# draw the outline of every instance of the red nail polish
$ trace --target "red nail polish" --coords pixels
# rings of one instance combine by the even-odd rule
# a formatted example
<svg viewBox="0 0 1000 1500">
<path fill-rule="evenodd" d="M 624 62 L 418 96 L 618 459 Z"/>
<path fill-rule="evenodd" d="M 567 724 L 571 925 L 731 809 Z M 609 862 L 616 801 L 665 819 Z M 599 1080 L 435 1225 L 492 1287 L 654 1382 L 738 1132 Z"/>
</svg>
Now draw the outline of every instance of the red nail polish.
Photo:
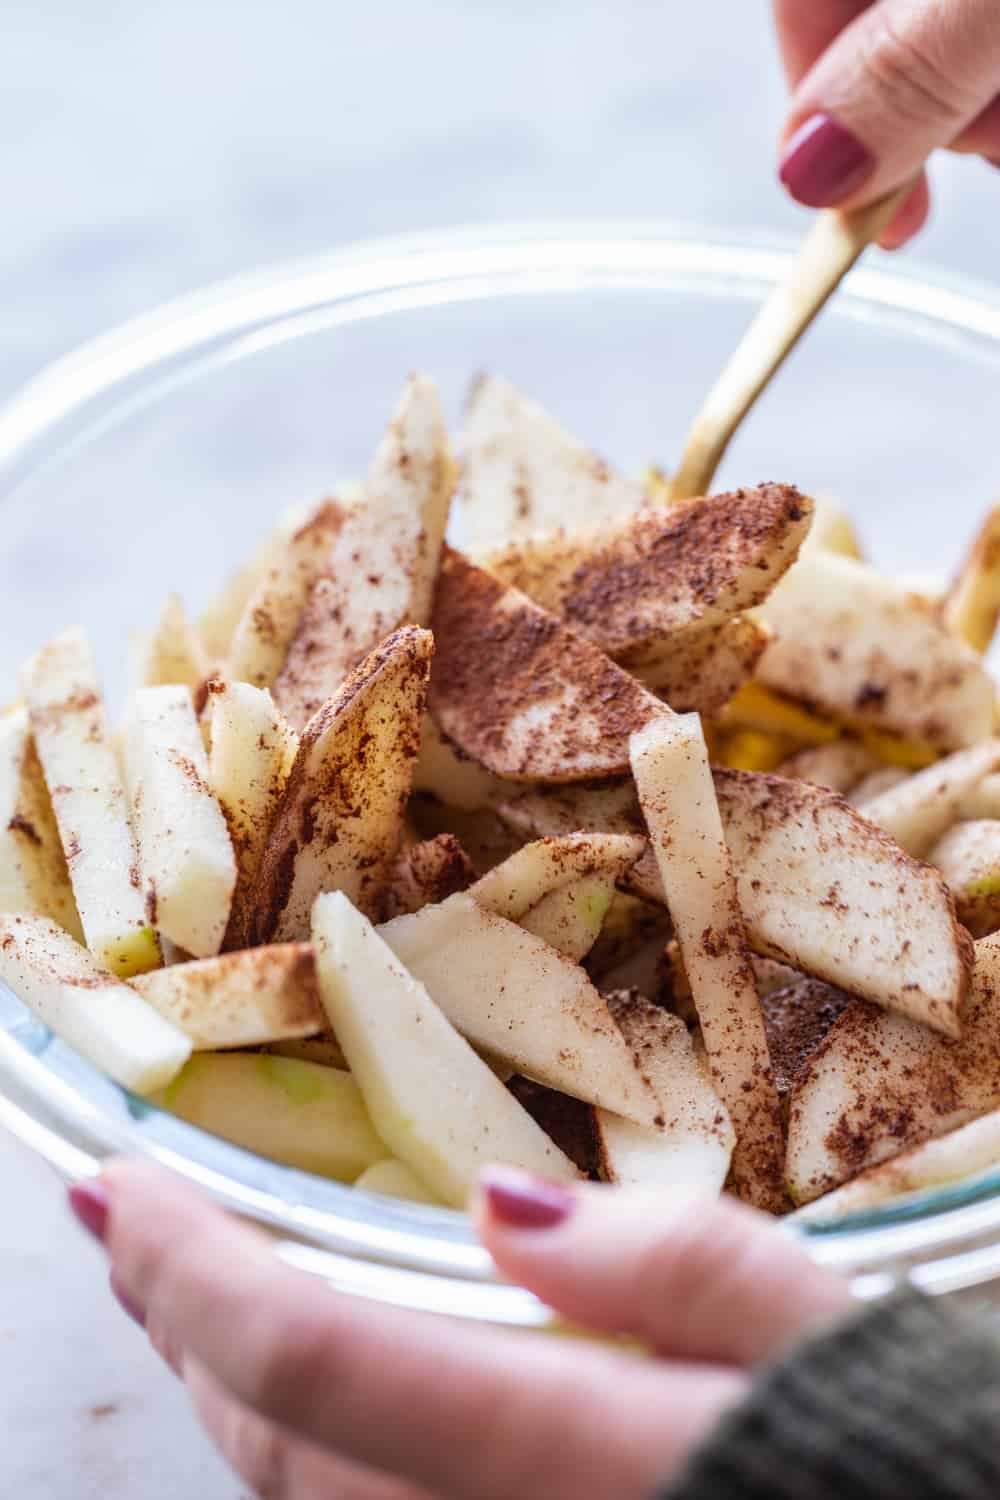
<svg viewBox="0 0 1000 1500">
<path fill-rule="evenodd" d="M 109 1284 L 111 1292 L 125 1313 L 141 1327 L 145 1327 L 146 1318 L 144 1312 L 125 1289 L 116 1273 L 112 1270 L 109 1277 Z"/>
<path fill-rule="evenodd" d="M 79 1222 L 99 1242 L 104 1243 L 110 1206 L 110 1202 L 106 1189 L 97 1181 L 85 1181 L 71 1186 L 68 1195 L 70 1207 Z"/>
<path fill-rule="evenodd" d="M 482 1191 L 489 1213 L 501 1223 L 511 1228 L 534 1229 L 552 1227 L 566 1219 L 574 1204 L 573 1194 L 562 1186 L 514 1169 L 496 1168 L 484 1173 L 481 1180 Z"/>
<path fill-rule="evenodd" d="M 833 206 L 862 187 L 875 168 L 875 157 L 855 136 L 829 115 L 819 113 L 811 116 L 798 128 L 785 146 L 779 168 L 780 180 L 793 198 L 807 206 L 817 208 Z"/>
</svg>

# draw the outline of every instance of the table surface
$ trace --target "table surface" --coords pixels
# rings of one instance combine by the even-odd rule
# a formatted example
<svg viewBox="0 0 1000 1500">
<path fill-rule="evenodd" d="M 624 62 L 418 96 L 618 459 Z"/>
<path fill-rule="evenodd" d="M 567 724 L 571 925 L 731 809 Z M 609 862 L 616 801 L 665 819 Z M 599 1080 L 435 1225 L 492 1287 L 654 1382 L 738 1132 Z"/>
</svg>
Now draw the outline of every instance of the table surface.
<svg viewBox="0 0 1000 1500">
<path fill-rule="evenodd" d="M 317 251 L 361 236 L 461 222 L 567 214 L 662 214 L 708 224 L 795 231 L 805 221 L 773 186 L 772 149 L 781 114 L 781 88 L 763 5 L 691 6 L 678 0 L 625 0 L 618 4 L 555 0 L 541 12 L 526 0 L 440 0 L 431 8 L 390 0 L 340 7 L 304 0 L 276 7 L 267 0 L 80 5 L 67 0 L 9 0 L 0 55 L 0 131 L 5 205 L 0 265 L 6 296 L 0 352 L 0 400 L 51 357 L 158 301 L 265 261 Z M 68 1221 L 59 1182 L 16 1143 L 0 1135 L 0 1169 L 6 1202 L 0 1248 L 0 1402 L 6 1426 L 0 1495 L 44 1495 L 47 1500 L 172 1500 L 178 1494 L 234 1500 L 246 1491 L 213 1455 L 186 1411 L 182 1393 L 110 1302 L 101 1257 Z M 946 161 L 935 170 L 938 216 L 917 254 L 980 275 L 996 274 L 996 180 L 975 162 Z"/>
</svg>

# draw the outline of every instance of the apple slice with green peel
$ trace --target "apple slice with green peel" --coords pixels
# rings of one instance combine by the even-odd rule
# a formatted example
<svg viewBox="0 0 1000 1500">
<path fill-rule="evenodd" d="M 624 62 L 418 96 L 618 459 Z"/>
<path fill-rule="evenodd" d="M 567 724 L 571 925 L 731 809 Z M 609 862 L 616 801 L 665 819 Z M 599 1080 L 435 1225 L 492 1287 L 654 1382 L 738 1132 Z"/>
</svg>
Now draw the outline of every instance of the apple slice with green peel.
<svg viewBox="0 0 1000 1500">
<path fill-rule="evenodd" d="M 191 1054 L 191 1042 L 181 1030 L 163 1018 L 130 987 L 97 962 L 90 952 L 47 918 L 0 913 L 0 978 L 56 1035 L 125 1088 L 144 1095 L 169 1083 Z"/>
<path fill-rule="evenodd" d="M 621 476 L 506 380 L 494 375 L 482 375 L 474 382 L 469 395 L 462 440 L 462 481 L 455 502 L 453 527 L 457 544 L 474 554 L 493 549 L 517 538 L 595 523 L 634 511 L 647 502 L 646 486 Z"/>
<path fill-rule="evenodd" d="M 767 628 L 751 616 L 741 615 L 719 625 L 690 628 L 675 634 L 658 653 L 629 664 L 629 671 L 650 690 L 679 712 L 696 711 L 706 715 L 717 714 L 751 678 L 772 636 Z"/>
<path fill-rule="evenodd" d="M 0 716 L 0 910 L 49 917 L 82 943 L 83 934 L 49 795 L 31 734 L 27 710 L 19 706 Z"/>
<path fill-rule="evenodd" d="M 978 655 L 943 627 L 932 605 L 855 559 L 807 549 L 760 608 L 760 616 L 775 634 L 757 669 L 761 685 L 806 703 L 840 721 L 904 735 L 945 751 L 969 747 L 992 735 L 994 687 Z"/>
<path fill-rule="evenodd" d="M 801 750 L 777 766 L 776 774 L 789 779 L 805 781 L 846 796 L 866 777 L 879 769 L 877 760 L 864 746 L 854 740 L 842 739 Z"/>
<path fill-rule="evenodd" d="M 635 991 L 619 991 L 606 996 L 613 1016 L 635 1057 L 638 1068 L 648 1076 L 660 1100 L 665 1122 L 659 1129 L 643 1128 L 603 1110 L 595 1111 L 603 1178 L 624 1186 L 690 1185 L 703 1188 L 707 1194 L 720 1194 L 728 1176 L 736 1139 L 729 1114 L 716 1092 L 704 1056 L 699 1057 L 684 1021 L 660 1008 Z"/>
<path fill-rule="evenodd" d="M 214 678 L 207 684 L 210 732 L 209 781 L 226 819 L 237 864 L 237 881 L 223 947 L 236 948 L 244 945 L 252 912 L 251 901 L 253 887 L 278 806 L 298 749 L 298 737 L 275 705 L 269 690 Z"/>
<path fill-rule="evenodd" d="M 476 1047 L 484 1049 L 533 1079 L 574 1097 L 609 1108 L 647 1125 L 657 1122 L 659 1105 L 647 1081 L 641 1077 L 603 999 L 582 970 L 524 928 L 481 907 L 470 891 L 411 916 L 397 918 L 378 929 L 382 937 L 413 976 L 423 984 L 449 1021 Z"/>
<path fill-rule="evenodd" d="M 791 1194 L 798 1203 L 810 1201 L 863 1171 L 933 1137 L 937 1137 L 1000 1105 L 1000 938 L 992 936 L 975 944 L 975 969 L 971 991 L 963 1009 L 961 1039 L 952 1041 L 907 1018 L 856 1001 L 841 1015 L 809 1059 L 791 1091 L 786 1176 Z"/>
<path fill-rule="evenodd" d="M 367 913 L 379 914 L 391 865 L 397 851 L 417 748 L 433 643 L 430 632 L 411 625 L 395 632 L 365 659 L 307 725 L 261 861 L 252 897 L 248 939 L 251 943 L 307 938 L 313 901 L 323 891 L 342 890 Z"/>
<path fill-rule="evenodd" d="M 908 853 L 921 858 L 958 818 L 964 801 L 979 782 L 1000 764 L 1000 740 L 990 740 L 973 748 L 955 753 L 912 775 L 878 795 L 857 803 L 864 816 L 880 826 Z"/>
<path fill-rule="evenodd" d="M 413 790 L 430 793 L 447 807 L 472 812 L 487 808 L 516 791 L 515 784 L 493 775 L 450 743 L 441 733 L 431 716 L 426 715 L 423 723 L 420 752 L 413 773 Z"/>
<path fill-rule="evenodd" d="M 414 1202 L 438 1205 L 441 1201 L 422 1181 L 413 1170 L 404 1163 L 394 1158 L 387 1158 L 370 1167 L 357 1179 L 354 1185 L 357 1189 Z"/>
<path fill-rule="evenodd" d="M 558 838 L 544 838 L 525 845 L 477 881 L 468 892 L 482 907 L 510 921 L 518 921 L 549 894 L 591 875 L 607 875 L 614 883 L 640 857 L 646 846 L 645 839 L 635 836 L 608 834 L 574 833 Z"/>
<path fill-rule="evenodd" d="M 125 756 L 148 920 L 171 941 L 196 958 L 210 957 L 219 951 L 228 922 L 237 873 L 233 847 L 223 814 L 209 784 L 208 762 L 189 689 L 178 685 L 139 689 L 129 705 L 125 734 Z"/>
<path fill-rule="evenodd" d="M 588 876 L 550 892 L 518 919 L 519 925 L 547 943 L 573 962 L 580 963 L 596 943 L 615 891 L 615 876 L 598 874 Z"/>
<path fill-rule="evenodd" d="M 976 820 L 959 822 L 934 846 L 927 856 L 928 862 L 940 870 L 954 898 L 959 919 L 974 937 L 984 937 L 1000 928 L 1000 820 Z"/>
<path fill-rule="evenodd" d="M 48 789 L 87 945 L 97 962 L 123 978 L 159 966 L 160 953 L 154 930 L 147 920 L 121 770 L 113 748 L 89 642 L 82 628 L 74 627 L 53 638 L 23 668 L 22 681 L 33 737 Z"/>
<path fill-rule="evenodd" d="M 235 628 L 224 673 L 226 679 L 248 682 L 257 687 L 271 687 L 280 673 L 297 630 L 313 584 L 328 571 L 334 542 L 349 512 L 336 500 L 328 500 L 315 509 L 278 549 L 278 554 L 255 584 Z"/>
<path fill-rule="evenodd" d="M 826 1222 L 871 1209 L 906 1195 L 960 1182 L 968 1185 L 971 1179 L 1000 1165 L 1000 1110 L 994 1110 L 936 1139 L 929 1140 L 861 1173 L 850 1181 L 808 1204 L 791 1216 L 793 1222 Z"/>
<path fill-rule="evenodd" d="M 628 768 L 628 735 L 662 710 L 662 704 L 590 642 L 570 631 L 560 620 L 451 549 L 444 549 L 432 620 L 437 649 L 428 702 L 439 729 L 463 751 L 491 771 L 514 780 L 573 781 L 623 772 Z"/>
<path fill-rule="evenodd" d="M 996 504 L 988 512 L 957 578 L 946 596 L 942 612 L 943 621 L 949 630 L 980 654 L 985 653 L 993 640 L 1000 617 L 1000 504 Z"/>
<path fill-rule="evenodd" d="M 431 839 L 420 842 L 399 854 L 392 870 L 386 895 L 387 917 L 415 913 L 427 905 L 440 902 L 459 891 L 466 890 L 475 880 L 475 871 L 459 840 L 452 833 L 442 833 Z"/>
<path fill-rule="evenodd" d="M 308 944 L 288 944 L 256 948 L 178 964 L 134 979 L 132 985 L 149 1005 L 187 1035 L 196 1051 L 248 1047 L 279 1040 L 311 1036 L 325 1028 L 325 1013 L 320 1002 L 312 951 Z"/>
<path fill-rule="evenodd" d="M 189 620 L 180 597 L 171 592 L 164 602 L 154 630 L 146 640 L 134 666 L 135 676 L 134 687 L 181 684 L 195 690 L 208 674 L 208 664 L 198 632 Z"/>
<path fill-rule="evenodd" d="M 744 611 L 762 603 L 793 562 L 808 531 L 812 512 L 811 502 L 792 487 L 772 484 L 662 507 L 653 507 L 588 528 L 514 543 L 484 559 L 483 565 L 508 585 L 521 591 L 624 664 L 644 660 L 654 651 L 669 655 L 674 639 L 681 643 L 686 631 L 722 625 Z"/>
<path fill-rule="evenodd" d="M 760 1206 L 778 1212 L 782 1202 L 781 1177 L 782 1121 L 736 888 L 699 717 L 665 715 L 631 738 L 631 757 L 635 781 L 699 1019 L 714 1086 L 730 1112 L 737 1142 L 733 1157 L 733 1178 L 741 1195 Z"/>
<path fill-rule="evenodd" d="M 310 1062 L 267 1054 L 203 1054 L 193 1057 L 171 1084 L 154 1098 L 156 1104 L 185 1121 L 251 1152 L 301 1170 L 351 1184 L 368 1167 L 390 1154 L 372 1124 L 358 1085 L 349 1073 Z"/>
<path fill-rule="evenodd" d="M 332 1027 L 344 1051 L 378 1133 L 396 1158 L 404 1162 L 447 1204 L 463 1208 L 484 1164 L 499 1161 L 567 1181 L 578 1175 L 574 1166 L 551 1142 L 448 1021 L 421 983 L 401 965 L 388 945 L 342 892 L 319 896 L 313 913 L 313 935 L 321 995 Z M 418 922 L 421 916 L 396 921 Z"/>
<path fill-rule="evenodd" d="M 325 574 L 314 583 L 274 688 L 275 700 L 292 724 L 300 730 L 364 657 L 392 632 L 405 624 L 429 625 L 439 558 L 456 471 L 450 454 L 447 431 L 435 386 L 426 375 L 411 375 L 373 460 L 364 488 L 366 502 L 349 513 L 334 541 Z"/>
</svg>

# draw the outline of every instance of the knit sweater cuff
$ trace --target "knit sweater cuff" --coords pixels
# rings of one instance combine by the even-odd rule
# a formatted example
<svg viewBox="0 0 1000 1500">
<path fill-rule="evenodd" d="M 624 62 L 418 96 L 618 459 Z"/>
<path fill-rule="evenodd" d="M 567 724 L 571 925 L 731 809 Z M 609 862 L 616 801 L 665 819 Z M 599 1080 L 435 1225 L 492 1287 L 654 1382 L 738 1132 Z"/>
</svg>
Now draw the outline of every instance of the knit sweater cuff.
<svg viewBox="0 0 1000 1500">
<path fill-rule="evenodd" d="M 725 1417 L 706 1444 L 697 1451 L 679 1480 L 664 1493 L 664 1500 L 870 1500 L 996 1500 L 1000 1493 L 1000 1340 L 962 1313 L 907 1288 L 857 1312 L 761 1373 L 747 1398 Z"/>
</svg>

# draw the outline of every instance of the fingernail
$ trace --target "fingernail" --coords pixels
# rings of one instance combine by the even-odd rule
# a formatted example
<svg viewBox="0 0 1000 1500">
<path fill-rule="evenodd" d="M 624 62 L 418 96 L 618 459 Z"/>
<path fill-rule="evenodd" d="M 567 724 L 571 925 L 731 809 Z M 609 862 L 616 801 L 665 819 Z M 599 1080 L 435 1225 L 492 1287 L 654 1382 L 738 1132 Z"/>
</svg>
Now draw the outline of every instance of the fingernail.
<svg viewBox="0 0 1000 1500">
<path fill-rule="evenodd" d="M 505 1226 L 522 1229 L 538 1229 L 552 1227 L 566 1219 L 574 1206 L 574 1195 L 563 1186 L 518 1170 L 492 1167 L 483 1173 L 481 1179 L 482 1194 L 490 1215 Z"/>
<path fill-rule="evenodd" d="M 829 115 L 818 113 L 809 117 L 795 132 L 786 145 L 779 166 L 780 180 L 792 197 L 806 206 L 817 208 L 833 206 L 861 187 L 877 165 L 873 154 L 849 131 Z"/>
<path fill-rule="evenodd" d="M 110 1205 L 110 1201 L 106 1189 L 97 1181 L 85 1181 L 71 1185 L 68 1194 L 70 1207 L 80 1224 L 97 1240 L 103 1244 L 105 1239 Z"/>
<path fill-rule="evenodd" d="M 109 1278 L 109 1285 L 112 1293 L 125 1313 L 141 1327 L 145 1327 L 145 1313 L 133 1299 L 123 1286 L 116 1273 L 112 1271 Z"/>
<path fill-rule="evenodd" d="M 1000 170 L 1000 158 L 988 157 L 984 159 L 993 167 Z"/>
</svg>

